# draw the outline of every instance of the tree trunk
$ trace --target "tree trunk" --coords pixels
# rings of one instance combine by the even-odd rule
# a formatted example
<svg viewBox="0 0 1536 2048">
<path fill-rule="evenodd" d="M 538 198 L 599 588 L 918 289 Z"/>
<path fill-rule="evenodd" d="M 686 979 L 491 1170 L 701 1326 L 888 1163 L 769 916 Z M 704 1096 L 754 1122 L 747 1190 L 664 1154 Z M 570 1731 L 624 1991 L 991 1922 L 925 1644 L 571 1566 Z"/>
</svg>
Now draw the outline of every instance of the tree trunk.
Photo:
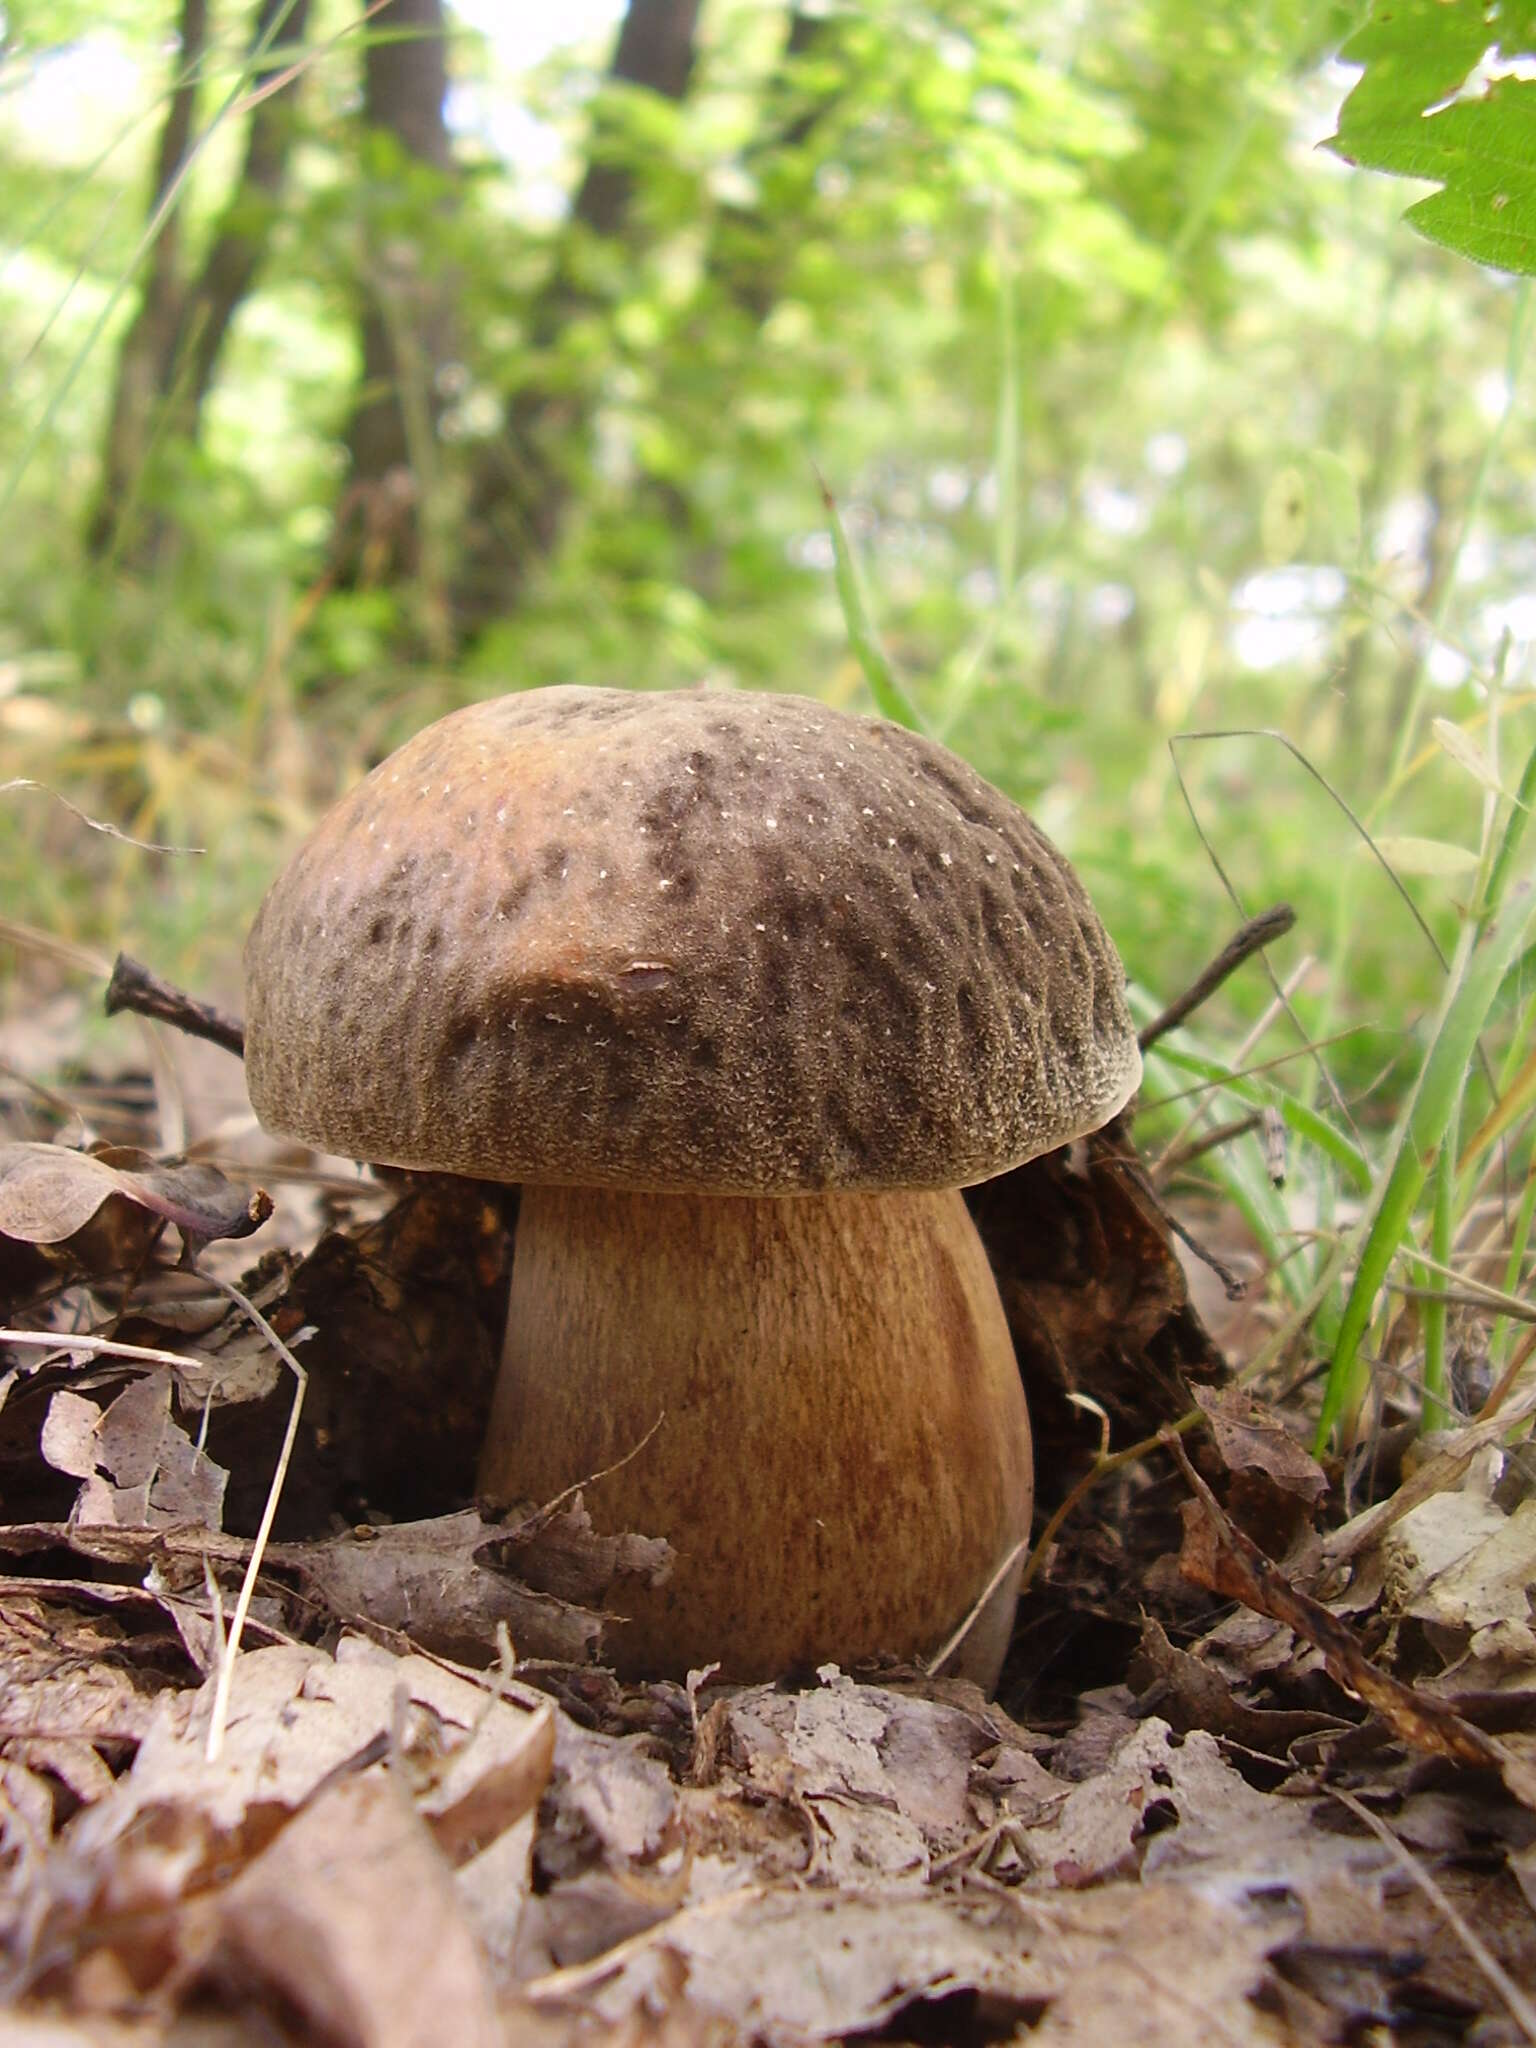
<svg viewBox="0 0 1536 2048">
<path fill-rule="evenodd" d="M 133 501 L 155 447 L 169 431 L 194 441 L 228 328 L 256 276 L 281 195 L 291 143 L 290 103 L 300 75 L 291 55 L 305 35 L 310 0 L 260 0 L 252 36 L 252 61 L 244 89 L 252 99 L 245 160 L 196 282 L 184 287 L 178 279 L 178 211 L 174 203 L 160 231 L 142 303 L 123 345 L 103 467 L 102 487 L 87 537 L 95 554 L 127 545 L 140 563 L 151 557 L 164 528 L 157 519 L 129 532 Z M 183 71 L 162 132 L 152 213 L 164 203 L 188 157 L 196 94 L 195 74 L 206 34 L 206 0 L 184 0 L 180 32 Z"/>
<path fill-rule="evenodd" d="M 194 439 L 227 332 L 258 271 L 281 200 L 293 138 L 292 104 L 301 73 L 293 54 L 306 35 L 311 0 L 260 0 L 252 41 L 253 63 L 247 89 L 253 98 L 245 158 L 237 184 L 214 235 L 201 273 L 186 298 L 174 383 L 185 383 L 178 425 Z M 266 53 L 283 46 L 275 57 Z"/>
<path fill-rule="evenodd" d="M 487 449 L 470 483 L 467 521 L 452 599 L 459 633 L 469 638 L 513 607 L 530 558 L 550 552 L 571 490 L 556 447 L 586 416 L 586 395 L 530 383 L 509 396 L 504 432 Z M 553 347 L 565 323 L 591 304 L 590 296 L 573 273 L 570 260 L 573 241 L 589 234 L 616 241 L 627 229 L 635 185 L 631 168 L 614 159 L 600 109 L 595 125 L 586 170 L 571 211 L 574 238 L 567 238 L 529 319 L 529 339 L 535 356 Z M 630 0 L 608 73 L 611 82 L 647 88 L 677 102 L 685 96 L 692 70 L 700 0 Z"/>
<path fill-rule="evenodd" d="M 110 551 L 125 519 L 147 453 L 165 368 L 173 353 L 180 308 L 179 277 L 180 209 L 172 203 L 149 254 L 141 301 L 121 345 L 97 495 L 86 533 L 87 548 L 94 557 Z M 207 35 L 207 0 L 182 0 L 177 36 L 178 73 L 161 130 L 148 216 L 152 222 L 166 202 L 187 159 L 196 107 L 198 78 Z"/>
<path fill-rule="evenodd" d="M 338 581 L 398 581 L 423 569 L 422 513 L 434 483 L 429 471 L 441 401 L 436 374 L 451 353 L 454 322 L 448 281 L 432 265 L 425 232 L 413 248 L 392 233 L 389 248 L 368 247 L 361 316 L 362 380 L 345 439 L 350 459 L 347 485 L 338 513 L 333 553 Z M 441 175 L 446 184 L 455 169 L 444 114 L 447 85 L 445 25 L 441 0 L 390 0 L 373 18 L 365 60 L 364 121 L 367 128 L 392 138 L 406 157 Z"/>
</svg>

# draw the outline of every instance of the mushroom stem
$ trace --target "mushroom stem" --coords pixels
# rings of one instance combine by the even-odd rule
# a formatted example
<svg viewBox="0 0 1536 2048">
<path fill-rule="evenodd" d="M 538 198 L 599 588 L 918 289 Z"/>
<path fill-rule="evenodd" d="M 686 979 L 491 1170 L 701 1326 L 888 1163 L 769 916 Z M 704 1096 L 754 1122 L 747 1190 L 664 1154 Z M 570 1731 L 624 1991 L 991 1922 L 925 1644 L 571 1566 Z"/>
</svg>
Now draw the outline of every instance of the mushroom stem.
<svg viewBox="0 0 1536 2048">
<path fill-rule="evenodd" d="M 627 1620 L 613 1640 L 621 1671 L 678 1675 L 715 1660 L 732 1679 L 769 1678 L 797 1664 L 930 1652 L 968 1611 L 1002 1557 L 1030 1527 L 1032 1468 L 1027 1411 L 1002 1307 L 980 1242 L 957 1191 L 836 1194 L 773 1198 L 673 1195 L 530 1186 L 522 1194 L 506 1346 L 479 1481 L 490 1500 L 545 1499 L 624 1458 L 664 1418 L 642 1450 L 590 1488 L 587 1504 L 599 1529 L 666 1535 L 678 1555 L 671 1577 L 659 1588 L 620 1580 L 608 1600 Z M 967 1639 L 960 1669 L 991 1689 L 1011 1630 L 1016 1585 L 1011 1577 Z"/>
</svg>

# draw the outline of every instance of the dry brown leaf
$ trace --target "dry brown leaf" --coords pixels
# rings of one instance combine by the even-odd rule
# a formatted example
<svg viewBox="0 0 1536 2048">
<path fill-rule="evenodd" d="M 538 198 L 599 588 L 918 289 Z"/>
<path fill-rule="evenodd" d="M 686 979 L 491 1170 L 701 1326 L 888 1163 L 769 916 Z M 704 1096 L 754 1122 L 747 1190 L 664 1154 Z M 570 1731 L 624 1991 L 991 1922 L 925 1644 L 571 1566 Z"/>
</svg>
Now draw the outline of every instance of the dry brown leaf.
<svg viewBox="0 0 1536 2048">
<path fill-rule="evenodd" d="M 720 1763 L 754 1792 L 802 1806 L 812 1824 L 810 1865 L 819 1878 L 858 1884 L 879 1876 L 924 1878 L 932 1857 L 955 1851 L 978 1830 L 968 1796 L 971 1765 L 996 1739 L 983 1723 L 953 1707 L 852 1682 L 830 1670 L 818 1690 L 791 1694 L 770 1686 L 754 1687 L 721 1703 L 715 1750 Z"/>
<path fill-rule="evenodd" d="M 1281 1758 L 1298 1736 L 1340 1729 L 1350 1725 L 1339 1716 L 1312 1711 L 1290 1711 L 1252 1707 L 1235 1696 L 1231 1670 L 1174 1645 L 1159 1622 L 1149 1616 L 1144 1620 L 1142 1636 L 1130 1677 L 1144 1711 L 1157 1713 L 1180 1731 L 1198 1728 L 1236 1740 L 1252 1750 Z"/>
<path fill-rule="evenodd" d="M 675 1555 L 666 1540 L 633 1533 L 598 1534 L 579 1491 L 569 1503 L 554 1510 L 540 1508 L 523 1523 L 503 1527 L 506 1565 L 528 1586 L 569 1603 L 601 1604 L 616 1577 L 634 1577 L 651 1586 L 660 1586 L 670 1575 Z"/>
<path fill-rule="evenodd" d="M 472 1933 L 463 1916 L 446 1864 L 404 1793 L 389 1773 L 372 1771 L 327 1785 L 233 1881 L 195 1909 L 208 1947 L 201 1974 L 217 1979 L 231 1973 L 247 1996 L 251 1987 L 266 1987 L 299 2016 L 307 2035 L 346 2048 L 499 2048 L 510 2040 Z"/>
<path fill-rule="evenodd" d="M 471 1510 L 422 1522 L 359 1528 L 322 1541 L 268 1544 L 267 1564 L 298 1576 L 307 1614 L 319 1605 L 343 1625 L 397 1635 L 436 1654 L 481 1666 L 498 1655 L 500 1627 L 505 1626 L 517 1656 L 565 1665 L 589 1665 L 601 1649 L 603 1616 L 533 1591 L 495 1568 L 503 1532 Z M 61 1547 L 104 1563 L 157 1568 L 173 1586 L 202 1588 L 204 1557 L 220 1566 L 242 1566 L 251 1548 L 244 1539 L 165 1524 L 147 1529 L 76 1521 L 0 1525 L 0 1554 L 24 1555 Z M 73 1455 L 66 1432 L 61 1455 Z"/>
<path fill-rule="evenodd" d="M 1176 1436 L 1163 1432 L 1197 1497 L 1185 1505 L 1185 1543 L 1179 1566 L 1187 1578 L 1285 1623 L 1317 1648 L 1335 1681 L 1363 1699 L 1407 1746 L 1459 1764 L 1500 1771 L 1509 1790 L 1526 1805 L 1536 1810 L 1536 1764 L 1509 1744 L 1487 1734 L 1431 1694 L 1398 1681 L 1367 1658 L 1349 1627 L 1323 1606 L 1293 1586 L 1245 1534 L 1233 1526 L 1189 1462 Z"/>
<path fill-rule="evenodd" d="M 57 1470 L 83 1480 L 72 1518 L 80 1526 L 140 1529 L 183 1524 L 218 1530 L 228 1473 L 195 1447 L 170 1412 L 170 1379 L 164 1374 L 133 1379 L 105 1410 L 68 1388 L 53 1395 L 43 1427 L 40 1444 L 44 1458 Z"/>
<path fill-rule="evenodd" d="M 135 1746 L 155 1716 L 154 1700 L 136 1687 L 123 1659 L 116 1631 L 70 1617 L 57 1606 L 0 1581 L 5 1596 L 0 1611 L 0 1740 L 9 1755 L 62 1781 L 83 1804 L 110 1793 L 115 1782 L 97 1747 L 101 1746 L 115 1762 Z"/>
<path fill-rule="evenodd" d="M 1193 1398 L 1205 1414 L 1216 1448 L 1229 1472 L 1260 1472 L 1280 1489 L 1314 1506 L 1327 1490 L 1327 1475 L 1285 1424 L 1281 1416 L 1242 1387 L 1235 1384 L 1224 1388 L 1193 1387 Z"/>
<path fill-rule="evenodd" d="M 1085 1896 L 966 1895 L 917 1890 L 816 1892 L 749 1887 L 708 1901 L 640 1937 L 613 1957 L 537 1980 L 525 1989 L 542 2004 L 577 2004 L 615 2022 L 643 2004 L 664 2010 L 675 1997 L 680 1962 L 689 2002 L 761 2039 L 815 2042 L 879 2028 L 916 2000 L 939 2000 L 970 1989 L 986 1993 L 991 2019 L 1031 2023 L 1060 2009 L 1057 2041 L 1178 2043 L 1204 2037 L 1273 2046 L 1279 2037 L 1249 2000 L 1266 1980 L 1266 1957 L 1295 1919 L 1185 1892 L 1153 1899 L 1124 1886 Z M 1136 1986 L 1141 1990 L 1148 2025 L 1127 2024 Z"/>
<path fill-rule="evenodd" d="M 43 1952 L 78 1939 L 84 1927 L 122 1924 L 130 1941 L 153 1941 L 153 1929 L 193 1890 L 215 1885 L 263 1849 L 283 1823 L 328 1785 L 390 1752 L 423 1806 L 423 1826 L 440 1826 L 452 1853 L 464 1856 L 522 1818 L 543 1790 L 550 1748 L 550 1710 L 515 1705 L 423 1658 L 394 1658 L 370 1644 L 348 1639 L 335 1660 L 315 1648 L 280 1646 L 243 1654 L 235 1666 L 223 1751 L 215 1763 L 202 1752 L 213 1685 L 161 1699 L 131 1769 L 109 1795 L 74 1818 L 47 1864 Z M 151 1965 L 132 1948 L 124 1963 L 137 1983 Z"/>
<path fill-rule="evenodd" d="M 246 1236 L 265 1222 L 273 1207 L 269 1195 L 232 1185 L 217 1169 L 200 1164 L 162 1163 L 136 1148 L 112 1147 L 85 1154 L 52 1144 L 13 1142 L 0 1145 L 0 1234 L 38 1245 L 61 1245 L 83 1229 L 110 1198 L 119 1197 L 198 1240 Z"/>
<path fill-rule="evenodd" d="M 1533 1590 L 1536 1586 L 1536 1499 L 1525 1499 L 1509 1515 L 1485 1494 L 1466 1488 L 1434 1496 L 1402 1518 L 1384 1539 L 1387 1611 L 1410 1616 L 1462 1634 L 1475 1657 L 1497 1656 L 1536 1668 L 1536 1630 L 1533 1626 Z"/>
<path fill-rule="evenodd" d="M 1031 2048 L 1100 2048 L 1100 2044 L 1135 2043 L 1137 2048 L 1187 2048 L 1194 2042 L 1238 2048 L 1276 2048 L 1293 2038 L 1259 1998 L 1274 1981 L 1266 1960 L 1282 1940 L 1285 1916 L 1172 1885 L 1146 1889 L 1114 1888 L 1076 1897 L 1065 1915 L 1059 1901 L 1043 1905 L 1031 1899 L 1026 1911 L 1043 1916 L 1037 1939 L 1049 1940 L 1060 1956 L 1061 1988 L 1040 2022 L 1026 2036 Z"/>
<path fill-rule="evenodd" d="M 1341 1876 L 1355 1890 L 1367 1890 L 1389 1860 L 1373 1839 L 1358 1840 L 1318 1826 L 1313 1802 L 1277 1799 L 1252 1787 L 1222 1756 L 1216 1737 L 1200 1729 L 1181 1735 L 1154 1717 L 1140 1724 L 1119 1746 L 1105 1768 L 1071 1789 L 1054 1815 L 1024 1839 L 1036 1870 L 1032 1884 L 1079 1888 L 1139 1869 L 1145 1880 L 1173 1876 L 1230 1899 L 1264 1896 L 1280 1876 L 1299 1897 L 1311 1883 Z"/>
<path fill-rule="evenodd" d="M 557 1722 L 553 1777 L 540 1817 L 536 1862 L 541 1882 L 518 1929 L 516 1966 L 522 1975 L 584 1960 L 669 1916 L 682 1901 L 690 1880 L 692 1862 L 679 1792 L 664 1764 L 648 1751 L 644 1738 L 616 1737 L 584 1729 L 562 1713 Z"/>
<path fill-rule="evenodd" d="M 343 1621 L 359 1620 L 406 1634 L 423 1648 L 467 1662 L 485 1662 L 496 1654 L 499 1628 L 505 1626 L 517 1655 L 575 1664 L 593 1661 L 601 1651 L 603 1617 L 529 1587 L 495 1568 L 507 1533 L 472 1509 L 424 1521 L 355 1530 L 318 1543 L 273 1546 L 271 1560 L 300 1569 L 311 1594 L 319 1597 Z"/>
</svg>

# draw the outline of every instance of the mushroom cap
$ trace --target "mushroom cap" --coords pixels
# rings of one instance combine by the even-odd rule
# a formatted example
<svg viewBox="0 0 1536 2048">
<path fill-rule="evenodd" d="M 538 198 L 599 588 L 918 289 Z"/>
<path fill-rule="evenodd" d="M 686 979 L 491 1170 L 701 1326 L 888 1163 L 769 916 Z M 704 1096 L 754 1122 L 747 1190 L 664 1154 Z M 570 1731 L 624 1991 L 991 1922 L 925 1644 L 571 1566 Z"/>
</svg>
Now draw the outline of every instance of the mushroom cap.
<svg viewBox="0 0 1536 2048">
<path fill-rule="evenodd" d="M 552 687 L 475 703 L 420 731 L 332 809 L 268 891 L 246 944 L 246 1073 L 263 1124 L 357 1159 L 498 1180 L 742 1194 L 959 1186 L 986 1178 L 1103 1125 L 1135 1092 L 1141 1067 L 1118 958 L 1073 870 L 1026 815 L 948 750 L 903 728 L 789 696 Z"/>
</svg>

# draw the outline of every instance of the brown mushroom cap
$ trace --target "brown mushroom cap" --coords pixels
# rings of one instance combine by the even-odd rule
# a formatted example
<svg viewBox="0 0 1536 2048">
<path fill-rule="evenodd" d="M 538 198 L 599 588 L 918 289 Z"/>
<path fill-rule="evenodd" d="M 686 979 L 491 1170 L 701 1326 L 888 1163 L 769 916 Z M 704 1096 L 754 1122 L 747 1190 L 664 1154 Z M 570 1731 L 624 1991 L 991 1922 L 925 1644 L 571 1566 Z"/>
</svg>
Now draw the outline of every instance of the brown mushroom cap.
<svg viewBox="0 0 1536 2048">
<path fill-rule="evenodd" d="M 443 718 L 406 743 L 332 810 L 268 892 L 247 943 L 247 1082 L 263 1124 L 371 1161 L 497 1179 L 709 1193 L 949 1187 L 984 1179 L 1105 1123 L 1135 1091 L 1141 1067 L 1118 958 L 1073 871 L 1022 811 L 941 746 L 898 727 L 794 697 L 703 692 L 654 695 L 561 686 L 480 702 Z"/>
</svg>

